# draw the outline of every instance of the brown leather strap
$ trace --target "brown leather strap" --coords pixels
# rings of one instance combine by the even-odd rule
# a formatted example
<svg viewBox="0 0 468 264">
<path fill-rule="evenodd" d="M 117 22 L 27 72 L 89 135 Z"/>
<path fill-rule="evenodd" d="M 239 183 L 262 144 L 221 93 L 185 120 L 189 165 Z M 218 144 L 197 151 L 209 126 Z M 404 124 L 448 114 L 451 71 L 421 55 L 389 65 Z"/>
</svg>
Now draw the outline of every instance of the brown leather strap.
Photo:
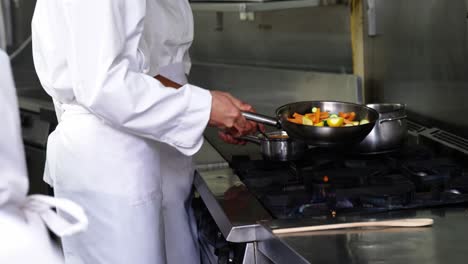
<svg viewBox="0 0 468 264">
<path fill-rule="evenodd" d="M 158 75 L 154 77 L 154 78 L 161 82 L 165 87 L 168 87 L 177 89 L 183 86 L 161 75 Z"/>
</svg>

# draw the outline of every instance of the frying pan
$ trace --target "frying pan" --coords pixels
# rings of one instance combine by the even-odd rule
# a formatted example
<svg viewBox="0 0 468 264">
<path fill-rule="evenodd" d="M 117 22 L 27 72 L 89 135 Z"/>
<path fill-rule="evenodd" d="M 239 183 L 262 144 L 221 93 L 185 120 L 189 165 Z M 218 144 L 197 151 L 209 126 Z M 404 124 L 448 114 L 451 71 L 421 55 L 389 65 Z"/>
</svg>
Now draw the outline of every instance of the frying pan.
<svg viewBox="0 0 468 264">
<path fill-rule="evenodd" d="M 379 113 L 375 110 L 366 106 L 347 102 L 329 101 L 306 101 L 287 104 L 276 109 L 276 118 L 260 114 L 247 112 L 242 113 L 245 118 L 249 120 L 279 128 L 287 132 L 290 138 L 295 140 L 302 141 L 310 145 L 325 147 L 331 147 L 349 144 L 359 143 L 370 133 L 379 117 Z M 366 119 L 370 122 L 364 125 L 345 127 L 319 127 L 296 124 L 288 121 L 287 118 L 292 116 L 295 112 L 302 114 L 310 113 L 313 107 L 319 108 L 323 111 L 328 111 L 332 113 L 345 112 L 355 112 L 358 119 Z"/>
</svg>

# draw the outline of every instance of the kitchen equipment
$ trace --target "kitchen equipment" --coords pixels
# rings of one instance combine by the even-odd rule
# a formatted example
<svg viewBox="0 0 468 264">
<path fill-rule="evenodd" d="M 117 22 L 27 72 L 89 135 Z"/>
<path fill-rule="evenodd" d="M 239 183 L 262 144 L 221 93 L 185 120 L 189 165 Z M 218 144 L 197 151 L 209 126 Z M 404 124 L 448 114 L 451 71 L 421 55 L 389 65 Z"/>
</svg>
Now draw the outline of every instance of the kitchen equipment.
<svg viewBox="0 0 468 264">
<path fill-rule="evenodd" d="M 288 161 L 301 159 L 308 148 L 308 147 L 304 142 L 300 141 L 296 141 L 289 138 L 288 134 L 284 131 L 276 131 L 267 133 L 264 135 L 254 136 L 250 136 L 252 135 L 241 137 L 241 139 L 255 143 L 260 145 L 262 156 L 263 154 L 264 159 L 270 160 L 283 161 Z"/>
<path fill-rule="evenodd" d="M 7 39 L 6 35 L 6 31 L 4 15 L 3 6 L 2 2 L 0 0 L 0 49 L 6 50 L 7 43 L 6 39 Z"/>
<path fill-rule="evenodd" d="M 304 232 L 330 230 L 350 228 L 373 227 L 422 227 L 429 226 L 433 225 L 434 221 L 433 219 L 425 218 L 416 218 L 412 219 L 403 219 L 383 221 L 373 221 L 361 222 L 349 223 L 333 224 L 313 226 L 309 226 L 289 228 L 276 229 L 272 231 L 275 234 L 286 234 Z"/>
<path fill-rule="evenodd" d="M 344 151 L 316 148 L 308 150 L 301 160 L 284 162 L 251 159 L 241 155 L 233 157 L 232 166 L 241 180 L 256 196 L 275 218 L 280 219 L 315 217 L 336 217 L 360 214 L 371 214 L 386 211 L 455 204 L 461 201 L 468 202 L 468 170 L 464 162 L 457 162 L 453 159 L 439 154 L 427 146 L 413 144 L 404 146 L 395 152 L 379 155 L 357 155 Z"/>
<path fill-rule="evenodd" d="M 424 245 L 427 252 L 434 250 L 441 252 L 458 262 L 462 262 L 467 258 L 460 252 L 465 244 L 452 247 L 434 247 L 434 245 L 444 245 L 455 239 L 464 242 L 467 238 L 458 230 L 467 231 L 467 225 L 462 220 L 466 215 L 466 205 L 468 201 L 468 155 L 456 150 L 455 141 L 458 149 L 467 139 L 443 131 L 439 134 L 429 129 L 407 135 L 411 139 L 395 152 L 378 155 L 360 155 L 330 148 L 315 148 L 308 150 L 301 160 L 283 162 L 264 160 L 235 147 L 218 149 L 221 155 L 227 158 L 231 168 L 214 171 L 199 171 L 195 178 L 195 185 L 209 213 L 218 228 L 209 241 L 218 241 L 221 232 L 228 242 L 243 243 L 247 249 L 241 253 L 248 260 L 262 254 L 275 263 L 299 263 L 304 264 L 326 262 L 332 257 L 331 263 L 354 262 L 357 251 L 361 260 L 370 255 L 372 260 L 388 251 L 388 245 L 393 245 L 392 252 L 402 253 L 404 261 L 411 262 L 416 256 L 412 249 Z M 344 230 L 356 234 L 351 240 L 342 240 L 343 232 L 327 231 L 324 236 L 315 236 L 313 232 L 281 235 L 274 234 L 271 230 L 329 224 L 395 220 L 413 218 L 430 218 L 436 221 L 432 228 L 390 228 L 379 231 L 378 236 L 368 230 Z M 309 250 L 319 248 L 334 249 L 325 256 L 318 257 Z M 241 195 L 232 195 L 232 190 L 241 189 Z M 424 256 L 417 260 L 422 263 L 428 259 Z M 349 247 L 354 250 L 352 255 L 347 255 Z M 226 146 L 221 141 L 214 146 Z M 411 246 L 400 241 L 412 241 Z M 435 231 L 443 236 L 432 236 Z M 208 227 L 213 228 L 213 222 Z"/>
<path fill-rule="evenodd" d="M 405 141 L 407 133 L 407 118 L 404 104 L 368 104 L 367 106 L 376 110 L 379 114 L 379 118 L 373 129 L 358 146 L 358 151 L 361 153 L 379 153 L 393 151 L 399 148 Z"/>
<path fill-rule="evenodd" d="M 12 45 L 13 41 L 13 24 L 12 19 L 11 4 L 12 4 L 10 0 L 0 0 L 0 48 L 6 50 L 6 47 L 8 47 Z"/>
<path fill-rule="evenodd" d="M 244 112 L 243 115 L 246 119 L 264 124 L 281 128 L 294 140 L 302 141 L 310 145 L 325 147 L 329 147 L 356 143 L 362 141 L 372 130 L 379 116 L 377 111 L 369 107 L 357 104 L 344 102 L 332 101 L 306 101 L 287 104 L 281 107 L 276 110 L 276 118 L 271 117 L 255 113 L 250 113 Z M 344 112 L 355 112 L 359 119 L 368 119 L 370 123 L 358 126 L 334 128 L 332 127 L 319 127 L 295 124 L 287 121 L 287 118 L 292 116 L 296 112 L 300 114 L 310 113 L 313 107 L 319 108 L 323 111 L 329 111 L 333 113 Z"/>
</svg>

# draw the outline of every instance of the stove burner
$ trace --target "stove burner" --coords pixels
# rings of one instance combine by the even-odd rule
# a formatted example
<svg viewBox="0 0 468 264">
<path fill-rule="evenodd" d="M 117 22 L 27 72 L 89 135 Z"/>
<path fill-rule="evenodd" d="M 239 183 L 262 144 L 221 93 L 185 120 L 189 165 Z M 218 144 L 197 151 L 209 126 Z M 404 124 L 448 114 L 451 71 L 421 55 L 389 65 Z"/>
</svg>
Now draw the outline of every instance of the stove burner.
<svg viewBox="0 0 468 264">
<path fill-rule="evenodd" d="M 453 189 L 449 189 L 445 191 L 447 193 L 456 195 L 460 195 L 462 194 L 459 190 Z"/>
<path fill-rule="evenodd" d="M 305 217 L 334 217 L 345 214 L 358 214 L 410 208 L 433 206 L 468 201 L 468 171 L 459 164 L 448 158 L 439 157 L 427 147 L 422 146 L 407 147 L 398 152 L 373 156 L 326 152 L 309 155 L 310 159 L 293 162 L 272 162 L 260 160 L 249 160 L 242 157 L 233 161 L 233 167 L 241 179 L 271 213 L 278 218 Z"/>
<path fill-rule="evenodd" d="M 447 159 L 443 158 L 437 158 L 439 159 L 421 160 L 409 161 L 405 162 L 402 167 L 405 173 L 415 182 L 418 191 L 423 192 L 431 192 L 435 193 L 443 191 L 445 189 L 446 185 L 452 178 L 452 176 L 460 175 L 461 171 L 459 166 Z M 439 194 L 435 194 L 436 197 Z"/>
<path fill-rule="evenodd" d="M 427 172 L 421 171 L 420 172 L 416 172 L 415 174 L 420 177 L 425 177 L 429 175 Z"/>
</svg>

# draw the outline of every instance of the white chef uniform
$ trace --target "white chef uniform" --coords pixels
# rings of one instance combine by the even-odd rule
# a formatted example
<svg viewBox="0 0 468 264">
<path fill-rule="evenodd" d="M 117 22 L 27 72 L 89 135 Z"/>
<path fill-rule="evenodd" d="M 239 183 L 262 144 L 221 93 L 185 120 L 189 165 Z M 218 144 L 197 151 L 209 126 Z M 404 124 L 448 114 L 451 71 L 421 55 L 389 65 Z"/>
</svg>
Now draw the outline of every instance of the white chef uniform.
<svg viewBox="0 0 468 264">
<path fill-rule="evenodd" d="M 54 99 L 60 122 L 57 128 L 49 138 L 46 179 L 54 188 L 57 197 L 69 198 L 84 207 L 90 220 L 89 231 L 76 237 L 64 239 L 64 250 L 67 263 L 152 263 L 197 263 L 199 259 L 198 241 L 190 204 L 190 196 L 193 173 L 191 156 L 198 151 L 203 142 L 202 134 L 208 122 L 211 109 L 211 96 L 209 91 L 187 84 L 185 75 L 191 69 L 188 53 L 193 37 L 193 20 L 188 0 L 38 0 L 33 20 L 33 51 L 36 70 L 44 88 Z M 153 78 L 157 73 L 184 85 L 178 90 L 165 87 Z"/>
</svg>

